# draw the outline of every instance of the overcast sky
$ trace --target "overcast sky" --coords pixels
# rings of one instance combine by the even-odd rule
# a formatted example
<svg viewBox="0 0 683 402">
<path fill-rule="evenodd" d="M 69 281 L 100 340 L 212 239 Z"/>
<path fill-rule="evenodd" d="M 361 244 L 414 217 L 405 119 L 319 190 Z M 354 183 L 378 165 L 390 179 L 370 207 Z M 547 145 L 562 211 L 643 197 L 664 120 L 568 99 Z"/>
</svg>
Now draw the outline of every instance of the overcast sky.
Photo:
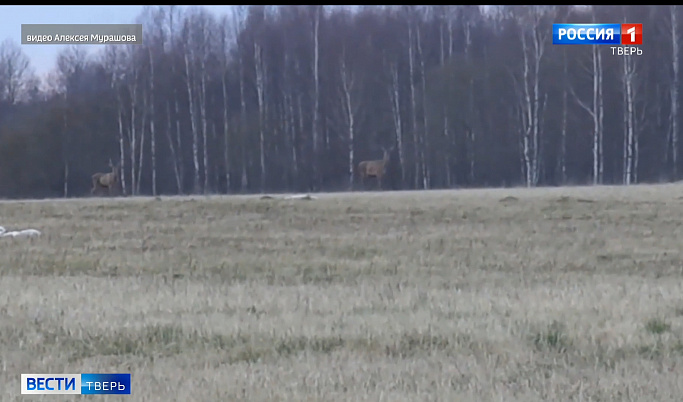
<svg viewBox="0 0 683 402">
<path fill-rule="evenodd" d="M 58 52 L 66 46 L 60 45 L 49 45 L 41 44 L 21 45 L 21 28 L 21 24 L 65 24 L 69 23 L 84 24 L 101 24 L 134 23 L 137 16 L 141 14 L 144 6 L 46 6 L 0 6 L 0 43 L 10 37 L 17 44 L 21 46 L 23 51 L 30 59 L 35 72 L 43 76 L 54 68 Z M 222 15 L 228 12 L 230 6 L 202 6 L 218 15 Z M 79 45 L 87 47 L 89 53 L 103 47 L 102 45 Z"/>
</svg>

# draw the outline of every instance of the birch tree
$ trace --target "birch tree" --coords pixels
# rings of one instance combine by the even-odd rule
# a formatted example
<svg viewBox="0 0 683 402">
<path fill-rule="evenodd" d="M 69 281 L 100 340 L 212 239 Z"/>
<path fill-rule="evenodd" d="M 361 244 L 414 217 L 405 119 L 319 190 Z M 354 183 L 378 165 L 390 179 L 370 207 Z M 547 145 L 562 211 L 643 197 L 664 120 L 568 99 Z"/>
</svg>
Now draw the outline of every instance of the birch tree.
<svg viewBox="0 0 683 402">
<path fill-rule="evenodd" d="M 135 49 L 131 46 L 135 45 L 130 45 L 125 48 L 128 54 L 127 60 L 130 70 L 124 76 L 126 88 L 128 96 L 128 116 L 127 133 L 129 148 L 128 156 L 130 163 L 131 193 L 133 196 L 137 194 L 137 178 L 136 155 L 139 136 L 136 124 L 137 119 L 138 103 L 139 75 L 140 69 L 134 57 Z"/>
<path fill-rule="evenodd" d="M 241 160 L 241 176 L 240 187 L 242 192 L 246 191 L 249 185 L 247 169 L 248 164 L 247 141 L 247 110 L 245 86 L 245 68 L 242 56 L 245 44 L 241 38 L 241 34 L 245 28 L 245 16 L 246 10 L 244 6 L 236 6 L 233 12 L 233 25 L 235 30 L 237 51 L 239 55 L 237 58 L 239 81 L 240 107 Z"/>
<path fill-rule="evenodd" d="M 405 161 L 405 155 L 404 138 L 401 107 L 400 88 L 400 83 L 397 62 L 388 62 L 388 69 L 390 77 L 388 89 L 390 104 L 396 144 L 398 149 L 399 163 L 401 178 L 401 187 L 405 186 L 406 182 Z"/>
<path fill-rule="evenodd" d="M 357 115 L 360 104 L 356 93 L 358 84 L 357 76 L 347 64 L 346 45 L 343 45 L 340 64 L 341 88 L 342 109 L 343 109 L 346 121 L 346 126 L 347 134 L 344 142 L 348 145 L 348 169 L 349 189 L 353 189 L 354 185 L 354 168 L 355 164 L 354 151 L 354 143 Z"/>
<path fill-rule="evenodd" d="M 541 64 L 545 51 L 545 46 L 547 38 L 547 30 L 541 26 L 543 15 L 545 10 L 539 7 L 535 7 L 526 12 L 520 20 L 520 33 L 523 61 L 521 83 L 517 81 L 517 86 L 520 105 L 521 135 L 521 146 L 524 180 L 527 187 L 533 187 L 538 184 L 540 175 L 540 141 L 542 132 L 541 121 L 543 110 L 542 102 L 545 96 L 542 92 L 540 80 L 541 72 Z"/>
<path fill-rule="evenodd" d="M 256 85 L 259 120 L 259 145 L 260 167 L 260 188 L 261 192 L 265 192 L 266 180 L 267 170 L 266 172 L 265 151 L 265 70 L 265 62 L 263 59 L 263 51 L 257 39 L 255 40 L 253 45 L 254 49 L 254 60 L 256 79 Z"/>
<path fill-rule="evenodd" d="M 123 55 L 118 46 L 114 45 L 106 45 L 104 56 L 104 63 L 110 70 L 110 88 L 114 93 L 114 97 L 116 101 L 116 109 L 118 136 L 119 154 L 119 161 L 120 171 L 121 191 L 124 196 L 127 194 L 126 175 L 124 174 L 126 165 L 125 142 L 125 135 L 123 119 L 123 109 L 124 105 L 121 93 L 122 82 L 124 77 L 124 65 Z"/>
<path fill-rule="evenodd" d="M 603 86 L 602 71 L 602 60 L 599 45 L 591 45 L 591 54 L 592 66 L 589 70 L 592 78 L 592 99 L 590 103 L 583 102 L 577 94 L 571 89 L 573 95 L 578 105 L 590 115 L 593 124 L 592 143 L 592 181 L 594 185 L 601 184 L 603 180 L 604 161 L 603 160 L 603 114 L 604 112 L 602 90 Z M 563 132 L 562 143 L 564 148 L 566 132 L 566 107 L 563 111 Z M 566 64 L 564 68 L 566 72 Z"/>
<path fill-rule="evenodd" d="M 221 34 L 220 38 L 221 44 L 221 50 L 220 54 L 221 60 L 221 88 L 223 131 L 223 152 L 224 176 L 226 183 L 226 191 L 230 192 L 231 187 L 230 162 L 230 141 L 229 110 L 227 84 L 227 77 L 229 70 L 229 53 L 233 43 L 232 28 L 226 15 L 221 22 Z"/>
<path fill-rule="evenodd" d="M 181 135 L 180 120 L 180 113 L 178 87 L 175 81 L 178 77 L 176 63 L 173 57 L 169 57 L 171 70 L 172 101 L 173 105 L 173 118 L 170 105 L 171 101 L 167 100 L 166 104 L 167 118 L 167 125 L 166 134 L 171 154 L 176 186 L 178 194 L 184 194 L 184 188 L 183 184 L 184 178 L 183 143 Z M 174 39 L 176 34 L 174 21 L 176 20 L 177 9 L 173 6 L 166 6 L 165 13 L 168 17 L 168 28 L 169 46 L 168 53 L 172 56 L 177 52 L 176 43 Z"/>
<path fill-rule="evenodd" d="M 426 83 L 425 64 L 422 43 L 421 23 L 423 18 L 420 18 L 416 26 L 416 44 L 417 56 L 420 66 L 420 76 L 422 99 L 422 127 L 420 139 L 420 159 L 421 165 L 422 187 L 424 189 L 430 188 L 430 168 L 425 156 L 425 150 L 429 150 L 429 135 L 428 112 L 426 107 L 427 103 L 427 94 Z"/>
<path fill-rule="evenodd" d="M 421 167 L 423 162 L 420 158 L 421 152 L 418 128 L 416 93 L 415 84 L 413 79 L 415 70 L 414 61 L 414 17 L 409 9 L 407 12 L 408 36 L 408 55 L 410 100 L 410 105 L 413 141 L 414 184 L 413 188 L 419 188 Z"/>
<path fill-rule="evenodd" d="M 155 107 L 154 84 L 155 79 L 154 60 L 151 47 L 148 49 L 150 69 L 149 89 L 150 99 L 150 132 L 151 148 L 152 192 L 153 197 L 157 195 L 157 184 L 156 147 L 155 115 Z"/>
<path fill-rule="evenodd" d="M 196 105 L 195 90 L 194 68 L 191 68 L 190 63 L 190 59 L 194 59 L 193 45 L 188 42 L 188 38 L 186 38 L 186 44 L 188 45 L 184 51 L 185 81 L 188 99 L 189 115 L 192 137 L 192 150 L 193 172 L 193 192 L 198 194 L 201 190 L 200 177 L 199 150 L 199 136 L 196 119 Z"/>
<path fill-rule="evenodd" d="M 622 83 L 623 105 L 623 173 L 622 184 L 629 185 L 635 182 L 637 166 L 636 164 L 638 148 L 638 138 L 635 125 L 636 124 L 635 107 L 636 93 L 635 82 L 636 70 L 635 61 L 632 55 L 624 55 L 622 59 L 622 75 L 621 79 Z"/>
<path fill-rule="evenodd" d="M 313 177 L 314 183 L 313 188 L 317 189 L 321 184 L 321 179 L 319 170 L 320 156 L 320 132 L 319 134 L 320 126 L 319 120 L 320 118 L 320 78 L 319 74 L 320 66 L 320 22 L 323 11 L 323 6 L 314 6 L 313 13 L 312 29 L 313 43 L 313 52 L 312 67 L 314 84 L 313 89 L 312 127 L 311 129 L 313 145 L 313 173 Z"/>
<path fill-rule="evenodd" d="M 680 64 L 680 31 L 678 21 L 678 5 L 670 5 L 670 36 L 672 52 L 671 65 L 671 75 L 670 98 L 671 102 L 669 132 L 666 146 L 670 145 L 673 180 L 678 180 L 678 172 L 679 124 L 678 126 L 680 104 L 679 99 L 680 73 L 679 74 Z"/>
</svg>

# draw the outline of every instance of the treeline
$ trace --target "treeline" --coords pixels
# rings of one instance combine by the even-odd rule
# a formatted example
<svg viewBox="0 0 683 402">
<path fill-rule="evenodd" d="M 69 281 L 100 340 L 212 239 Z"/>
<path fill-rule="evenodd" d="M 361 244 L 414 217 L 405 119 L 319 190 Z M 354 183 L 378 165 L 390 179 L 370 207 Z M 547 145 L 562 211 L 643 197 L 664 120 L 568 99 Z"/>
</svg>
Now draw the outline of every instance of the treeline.
<svg viewBox="0 0 683 402">
<path fill-rule="evenodd" d="M 233 7 L 234 12 L 219 17 L 201 8 L 147 7 L 136 22 L 144 23 L 144 45 L 108 45 L 91 56 L 75 45 L 62 52 L 46 86 L 41 87 L 18 43 L 9 39 L 0 45 L 0 197 L 48 197 L 89 195 L 92 173 L 108 171 L 108 160 L 121 163 L 125 195 L 344 190 L 360 188 L 354 169 L 360 161 L 382 159 L 382 148 L 394 147 L 383 186 L 398 189 L 654 182 L 678 179 L 681 171 L 680 77 L 681 13 L 679 6 L 518 6 L 481 8 L 476 6 L 387 6 L 352 9 L 328 6 L 265 6 Z M 643 23 L 643 55 L 613 56 L 610 46 L 553 46 L 551 24 L 559 22 Z"/>
</svg>

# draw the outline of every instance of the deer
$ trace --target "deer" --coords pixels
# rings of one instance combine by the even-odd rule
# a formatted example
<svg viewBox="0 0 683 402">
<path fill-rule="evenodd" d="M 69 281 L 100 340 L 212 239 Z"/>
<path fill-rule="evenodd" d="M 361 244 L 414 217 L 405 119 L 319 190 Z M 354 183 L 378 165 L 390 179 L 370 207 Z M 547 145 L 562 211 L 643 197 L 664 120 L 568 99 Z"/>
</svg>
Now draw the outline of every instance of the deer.
<svg viewBox="0 0 683 402">
<path fill-rule="evenodd" d="M 107 189 L 109 195 L 112 195 L 112 192 L 118 184 L 119 178 L 119 172 L 120 162 L 113 166 L 111 159 L 109 161 L 109 166 L 112 170 L 110 171 L 112 172 L 104 173 L 99 172 L 92 175 L 92 185 L 91 194 L 101 191 L 99 190 Z"/>
<path fill-rule="evenodd" d="M 371 177 L 376 178 L 380 189 L 382 188 L 382 179 L 386 172 L 386 166 L 389 161 L 391 152 L 395 146 L 388 148 L 389 149 L 382 147 L 383 153 L 383 159 L 381 160 L 361 161 L 358 165 L 358 170 L 362 186 L 365 187 L 365 179 Z"/>
</svg>

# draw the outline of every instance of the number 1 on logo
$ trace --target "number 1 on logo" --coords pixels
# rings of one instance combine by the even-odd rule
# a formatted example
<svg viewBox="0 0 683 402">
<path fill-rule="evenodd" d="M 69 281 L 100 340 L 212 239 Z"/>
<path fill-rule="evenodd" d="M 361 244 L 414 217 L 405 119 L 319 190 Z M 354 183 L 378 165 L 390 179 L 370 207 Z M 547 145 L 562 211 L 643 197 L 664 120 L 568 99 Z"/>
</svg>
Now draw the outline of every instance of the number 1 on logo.
<svg viewBox="0 0 683 402">
<path fill-rule="evenodd" d="M 642 45 L 643 35 L 642 28 L 642 24 L 621 24 L 621 45 Z"/>
<path fill-rule="evenodd" d="M 631 35 L 631 42 L 634 43 L 635 43 L 636 39 L 636 30 L 635 26 L 627 30 L 627 33 Z"/>
</svg>

